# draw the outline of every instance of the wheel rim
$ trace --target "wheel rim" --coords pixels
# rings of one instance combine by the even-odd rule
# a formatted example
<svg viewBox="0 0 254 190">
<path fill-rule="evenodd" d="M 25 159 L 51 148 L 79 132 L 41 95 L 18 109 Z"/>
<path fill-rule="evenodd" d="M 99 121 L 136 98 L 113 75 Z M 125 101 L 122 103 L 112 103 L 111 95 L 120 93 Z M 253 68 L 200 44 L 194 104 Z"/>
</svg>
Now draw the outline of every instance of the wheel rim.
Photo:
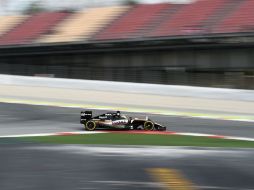
<svg viewBox="0 0 254 190">
<path fill-rule="evenodd" d="M 151 122 L 145 122 L 144 125 L 144 129 L 147 130 L 153 130 L 154 126 L 155 125 Z"/>
<path fill-rule="evenodd" d="M 87 122 L 86 127 L 87 130 L 94 130 L 96 128 L 96 124 L 93 122 Z"/>
</svg>

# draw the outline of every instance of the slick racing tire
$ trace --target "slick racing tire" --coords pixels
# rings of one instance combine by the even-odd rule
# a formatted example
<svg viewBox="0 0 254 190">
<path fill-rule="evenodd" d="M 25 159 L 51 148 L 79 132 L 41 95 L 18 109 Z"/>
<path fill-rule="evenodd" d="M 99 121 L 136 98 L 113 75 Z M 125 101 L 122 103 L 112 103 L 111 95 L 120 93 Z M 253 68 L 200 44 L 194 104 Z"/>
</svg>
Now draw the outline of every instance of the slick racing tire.
<svg viewBox="0 0 254 190">
<path fill-rule="evenodd" d="M 154 130 L 154 123 L 150 121 L 147 121 L 145 122 L 143 128 L 144 126 L 144 130 L 150 131 Z"/>
<path fill-rule="evenodd" d="M 96 129 L 96 123 L 93 121 L 89 121 L 85 123 L 85 129 L 89 131 L 92 131 Z"/>
</svg>

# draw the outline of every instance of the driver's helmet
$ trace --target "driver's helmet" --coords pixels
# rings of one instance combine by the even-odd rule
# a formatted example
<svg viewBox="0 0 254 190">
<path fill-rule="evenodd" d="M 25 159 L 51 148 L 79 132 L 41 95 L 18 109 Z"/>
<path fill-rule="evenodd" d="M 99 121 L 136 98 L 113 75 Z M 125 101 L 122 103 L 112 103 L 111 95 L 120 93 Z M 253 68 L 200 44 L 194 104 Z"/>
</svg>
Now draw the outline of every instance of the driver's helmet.
<svg viewBox="0 0 254 190">
<path fill-rule="evenodd" d="M 120 117 L 121 113 L 120 115 L 120 111 L 117 111 L 116 114 L 116 116 Z"/>
</svg>

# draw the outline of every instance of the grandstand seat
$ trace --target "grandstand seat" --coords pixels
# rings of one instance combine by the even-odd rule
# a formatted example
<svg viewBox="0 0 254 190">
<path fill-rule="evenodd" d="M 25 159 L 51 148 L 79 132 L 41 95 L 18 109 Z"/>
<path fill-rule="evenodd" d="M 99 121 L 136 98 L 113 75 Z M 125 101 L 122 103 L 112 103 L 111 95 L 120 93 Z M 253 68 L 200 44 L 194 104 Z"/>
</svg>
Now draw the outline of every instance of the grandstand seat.
<svg viewBox="0 0 254 190">
<path fill-rule="evenodd" d="M 27 16 L 20 15 L 16 15 L 18 16 L 0 16 L 0 36 L 4 34 L 15 27 L 16 26 L 22 22 L 23 22 L 26 17 Z"/>
<path fill-rule="evenodd" d="M 21 44 L 30 43 L 44 33 L 45 33 L 49 32 L 52 27 L 62 20 L 67 17 L 70 13 L 66 12 L 42 12 L 44 13 L 39 13 L 31 16 L 27 18 L 24 22 L 16 27 L 12 30 L 8 32 L 0 38 L 0 45 L 4 45 Z"/>
<path fill-rule="evenodd" d="M 128 9 L 130 7 L 126 6 L 116 6 L 114 7 L 91 8 L 85 11 L 79 12 L 74 14 L 64 21 L 62 22 L 54 28 L 54 32 L 51 34 L 42 36 L 38 41 L 41 42 L 45 43 L 56 42 L 62 42 L 75 41 L 84 40 L 88 39 L 99 30 Z"/>
<path fill-rule="evenodd" d="M 168 12 L 170 8 L 170 4 L 167 4 L 164 3 L 160 4 L 143 4 L 137 5 L 135 6 L 131 9 L 124 15 L 115 21 L 113 22 L 107 27 L 96 35 L 95 38 L 96 40 L 121 39 L 126 39 L 136 37 L 142 37 L 143 34 L 152 27 L 155 22 L 158 22 L 158 19 L 162 18 Z"/>
<path fill-rule="evenodd" d="M 254 1 L 252 0 L 248 0 L 244 2 L 239 6 L 239 7 L 230 14 L 215 27 L 213 31 L 215 33 L 226 33 L 245 32 L 253 32 L 254 30 Z"/>
<path fill-rule="evenodd" d="M 206 32 L 206 27 L 209 26 L 209 21 L 211 21 L 213 16 L 215 16 L 217 11 L 221 11 L 219 10 L 229 1 L 227 0 L 200 0 L 193 3 L 184 5 L 174 14 L 164 18 L 164 21 L 148 35 L 149 37 L 156 36 L 156 37 L 163 36 L 168 36 L 187 35 L 191 35 L 199 33 L 203 33 Z"/>
<path fill-rule="evenodd" d="M 53 43 L 60 42 L 112 40 L 126 40 L 136 38 L 178 36 L 182 36 L 199 34 L 216 33 L 254 32 L 254 0 L 245 0 L 241 1 L 233 0 L 197 0 L 192 3 L 184 5 L 163 3 L 155 4 L 140 4 L 133 6 L 119 6 L 109 7 L 91 8 L 81 12 L 73 13 L 61 11 L 57 12 L 44 12 L 28 16 L 0 16 L 0 45 L 10 45 L 36 43 Z"/>
</svg>

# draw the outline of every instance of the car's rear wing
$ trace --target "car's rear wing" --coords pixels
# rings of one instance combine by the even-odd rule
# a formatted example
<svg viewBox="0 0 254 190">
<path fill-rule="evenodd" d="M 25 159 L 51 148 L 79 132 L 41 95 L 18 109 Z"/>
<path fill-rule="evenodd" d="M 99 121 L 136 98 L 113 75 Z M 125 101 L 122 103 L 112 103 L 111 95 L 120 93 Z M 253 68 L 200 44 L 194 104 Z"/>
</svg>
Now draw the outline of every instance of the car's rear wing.
<svg viewBox="0 0 254 190">
<path fill-rule="evenodd" d="M 80 123 L 84 123 L 84 122 L 89 120 L 92 119 L 92 111 L 81 111 L 80 118 Z"/>
</svg>

